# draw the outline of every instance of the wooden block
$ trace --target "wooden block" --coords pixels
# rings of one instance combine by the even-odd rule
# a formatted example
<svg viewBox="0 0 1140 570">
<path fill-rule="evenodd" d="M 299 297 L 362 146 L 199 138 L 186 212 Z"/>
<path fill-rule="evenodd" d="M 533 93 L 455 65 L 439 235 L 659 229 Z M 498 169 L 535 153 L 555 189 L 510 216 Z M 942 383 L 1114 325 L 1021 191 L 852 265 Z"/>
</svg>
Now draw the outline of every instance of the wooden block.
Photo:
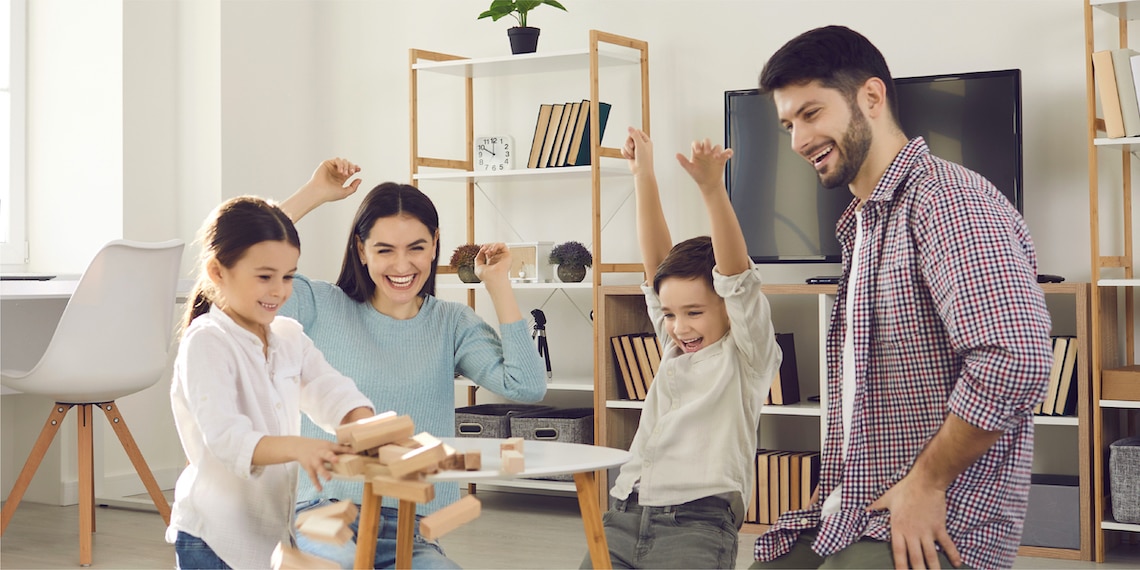
<svg viewBox="0 0 1140 570">
<path fill-rule="evenodd" d="M 481 502 L 473 496 L 469 495 L 462 499 L 420 520 L 420 532 L 423 537 L 429 540 L 435 540 L 478 517 L 481 512 Z"/>
<path fill-rule="evenodd" d="M 424 446 L 418 449 L 409 451 L 397 460 L 387 465 L 395 477 L 404 477 L 422 471 L 437 469 L 439 464 L 446 456 L 441 442 L 436 440 L 435 444 Z"/>
<path fill-rule="evenodd" d="M 336 430 L 336 438 L 338 443 L 345 444 L 351 443 L 351 433 L 363 426 L 387 420 L 387 419 L 396 417 L 395 411 L 388 411 L 383 413 L 367 418 L 338 426 Z"/>
<path fill-rule="evenodd" d="M 367 460 L 364 456 L 351 454 L 347 454 L 338 456 L 338 461 L 332 464 L 332 470 L 339 474 L 349 476 L 357 476 L 363 474 Z"/>
<path fill-rule="evenodd" d="M 340 518 L 334 517 L 328 517 L 310 516 L 305 519 L 303 523 L 298 526 L 298 531 L 315 540 L 341 545 L 352 539 L 352 532 L 347 522 Z"/>
<path fill-rule="evenodd" d="M 464 469 L 470 471 L 476 471 L 481 469 L 481 452 L 478 450 L 468 450 L 464 452 Z"/>
<path fill-rule="evenodd" d="M 271 567 L 275 570 L 325 569 L 330 570 L 339 570 L 340 566 L 335 562 L 303 552 L 289 545 L 279 542 L 271 557 Z"/>
<path fill-rule="evenodd" d="M 1113 400 L 1136 401 L 1140 400 L 1140 364 L 1125 367 L 1112 369 L 1106 369 L 1102 371 L 1102 381 L 1101 400 Z"/>
<path fill-rule="evenodd" d="M 508 473 L 520 473 L 525 470 L 524 457 L 521 452 L 510 450 L 502 451 L 501 457 L 502 461 L 502 471 Z"/>
<path fill-rule="evenodd" d="M 387 444 L 377 448 L 377 457 L 382 464 L 388 465 L 399 460 L 406 454 L 412 451 L 412 449 L 394 444 Z"/>
<path fill-rule="evenodd" d="M 327 518 L 341 520 L 346 523 L 350 523 L 354 521 L 358 514 L 358 509 L 352 501 L 340 501 L 321 507 L 307 510 L 298 515 L 295 524 L 298 528 L 307 520 L 312 517 L 321 518 Z"/>
<path fill-rule="evenodd" d="M 401 479 L 390 476 L 378 475 L 371 478 L 373 491 L 377 495 L 420 503 L 430 502 L 434 497 L 434 487 L 430 482 L 414 479 Z"/>
<path fill-rule="evenodd" d="M 507 439 L 501 444 L 500 449 L 502 451 L 510 450 L 519 452 L 521 454 L 523 451 L 523 438 L 519 437 L 512 437 Z"/>
<path fill-rule="evenodd" d="M 409 446 L 414 448 L 416 447 L 436 445 L 443 445 L 442 441 L 427 432 L 421 432 L 410 438 L 418 444 L 414 446 Z"/>
<path fill-rule="evenodd" d="M 439 468 L 445 470 L 465 470 L 465 456 L 459 453 L 452 447 L 446 444 L 443 444 L 443 448 L 445 453 L 445 457 L 439 464 Z"/>
<path fill-rule="evenodd" d="M 404 415 L 365 425 L 354 430 L 350 434 L 350 444 L 354 452 L 359 452 L 368 449 L 377 447 L 410 437 L 414 432 L 414 424 L 410 416 Z"/>
<path fill-rule="evenodd" d="M 365 464 L 364 476 L 368 479 L 372 479 L 377 476 L 391 477 L 392 475 L 390 469 L 386 466 L 374 460 L 374 461 Z"/>
</svg>

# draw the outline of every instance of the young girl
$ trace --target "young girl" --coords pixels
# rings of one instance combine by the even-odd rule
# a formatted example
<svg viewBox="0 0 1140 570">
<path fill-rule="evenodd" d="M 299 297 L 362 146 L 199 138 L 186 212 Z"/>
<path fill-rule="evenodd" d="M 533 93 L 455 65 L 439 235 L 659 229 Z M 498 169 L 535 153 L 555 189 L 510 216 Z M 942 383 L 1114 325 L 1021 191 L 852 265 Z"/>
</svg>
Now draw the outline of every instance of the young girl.
<svg viewBox="0 0 1140 570">
<path fill-rule="evenodd" d="M 299 238 L 291 221 L 278 207 L 256 197 L 236 197 L 224 203 L 212 213 L 202 231 L 203 250 L 201 272 L 188 309 L 174 371 L 171 399 L 178 432 L 189 463 L 177 481 L 172 517 L 165 539 L 174 544 L 178 568 L 268 568 L 275 544 L 290 540 L 299 465 L 316 488 L 331 477 L 324 463 L 336 463 L 338 454 L 351 452 L 347 447 L 322 439 L 300 437 L 301 411 L 329 433 L 342 423 L 373 416 L 372 402 L 357 389 L 354 382 L 332 368 L 294 320 L 277 316 L 278 309 L 289 299 L 300 251 Z"/>
<path fill-rule="evenodd" d="M 545 371 L 516 300 L 508 276 L 511 259 L 505 244 L 486 244 L 476 259 L 476 270 L 496 311 L 499 333 L 465 304 L 440 300 L 434 296 L 440 234 L 438 212 L 430 199 L 413 186 L 388 182 L 376 186 L 362 201 L 350 228 L 340 274 L 335 284 L 297 276 L 297 293 L 282 309 L 282 313 L 297 319 L 334 366 L 353 379 L 371 400 L 411 416 L 417 430 L 443 436 L 454 434 L 455 374 L 461 374 L 486 390 L 515 401 L 532 402 L 542 398 L 546 389 Z M 344 185 L 360 168 L 344 159 L 331 159 L 320 164 L 312 178 L 281 206 L 296 221 L 317 206 L 352 195 L 360 181 Z M 361 500 L 362 484 L 348 481 L 331 481 L 323 490 L 302 479 L 298 492 L 301 510 L 332 500 Z M 377 569 L 394 565 L 397 516 L 395 501 L 385 498 L 374 564 Z M 416 534 L 412 565 L 417 568 L 456 568 L 437 544 Z M 340 547 L 299 537 L 299 547 L 305 551 L 352 568 L 354 543 Z M 427 515 L 459 499 L 459 486 L 454 483 L 436 483 L 435 500 L 417 507 L 417 515 Z M 304 421 L 301 434 L 316 437 L 323 435 L 313 424 Z"/>
</svg>

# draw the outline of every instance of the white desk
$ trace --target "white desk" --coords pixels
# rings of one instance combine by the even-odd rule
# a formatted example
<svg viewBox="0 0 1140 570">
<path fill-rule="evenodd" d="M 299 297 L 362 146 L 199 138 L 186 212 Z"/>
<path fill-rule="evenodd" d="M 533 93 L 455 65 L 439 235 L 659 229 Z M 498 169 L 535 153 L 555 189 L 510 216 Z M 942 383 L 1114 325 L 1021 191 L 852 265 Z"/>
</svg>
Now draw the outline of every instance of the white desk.
<svg viewBox="0 0 1140 570">
<path fill-rule="evenodd" d="M 534 478 L 565 474 L 573 474 L 589 552 L 594 568 L 611 568 L 609 553 L 599 508 L 595 472 L 624 464 L 632 458 L 629 451 L 599 446 L 546 441 L 524 441 L 525 470 L 521 473 L 508 474 L 501 471 L 500 446 L 504 439 L 444 437 L 439 439 L 459 451 L 479 450 L 483 469 L 476 471 L 441 471 L 426 477 L 427 481 L 438 482 L 442 481 L 471 482 L 491 479 Z M 355 568 L 370 568 L 374 560 L 376 540 L 379 524 L 381 498 L 374 493 L 370 482 L 360 476 L 346 478 L 365 481 L 358 534 Z M 416 502 L 400 500 L 398 514 L 396 568 L 410 568 Z"/>
<path fill-rule="evenodd" d="M 79 282 L 80 275 L 61 275 L 49 280 L 40 281 L 34 280 L 10 280 L 0 281 L 0 300 L 34 300 L 57 299 L 69 299 Z M 179 302 L 183 302 L 195 283 L 193 279 L 179 279 L 177 293 Z"/>
</svg>

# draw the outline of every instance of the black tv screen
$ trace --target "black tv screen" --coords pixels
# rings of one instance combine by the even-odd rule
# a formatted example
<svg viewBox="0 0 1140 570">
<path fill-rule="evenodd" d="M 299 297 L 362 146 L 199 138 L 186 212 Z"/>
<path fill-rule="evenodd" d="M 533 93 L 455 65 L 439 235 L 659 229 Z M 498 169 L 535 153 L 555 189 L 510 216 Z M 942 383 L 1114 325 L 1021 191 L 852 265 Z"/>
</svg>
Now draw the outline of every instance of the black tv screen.
<svg viewBox="0 0 1140 570">
<path fill-rule="evenodd" d="M 847 187 L 829 189 L 822 187 L 812 166 L 791 148 L 790 135 L 779 123 L 771 97 L 752 89 L 725 91 L 725 145 L 735 151 L 726 168 L 726 183 L 731 201 L 743 229 L 751 258 L 758 263 L 828 263 L 841 261 L 841 250 L 835 235 L 836 222 L 853 197 Z M 901 126 L 908 137 L 923 136 L 934 155 L 963 165 L 985 176 L 1022 213 L 1022 155 L 1020 70 L 1009 70 L 901 78 L 895 78 Z"/>
</svg>

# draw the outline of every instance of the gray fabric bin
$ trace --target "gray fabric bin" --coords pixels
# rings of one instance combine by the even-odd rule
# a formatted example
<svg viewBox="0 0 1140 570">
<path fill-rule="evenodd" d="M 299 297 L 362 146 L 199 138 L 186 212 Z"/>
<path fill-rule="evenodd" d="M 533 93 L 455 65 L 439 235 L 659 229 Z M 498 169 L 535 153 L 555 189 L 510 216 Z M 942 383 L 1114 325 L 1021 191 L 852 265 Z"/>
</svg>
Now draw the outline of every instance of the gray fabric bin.
<svg viewBox="0 0 1140 570">
<path fill-rule="evenodd" d="M 526 440 L 553 441 L 568 443 L 594 444 L 594 408 L 567 408 L 565 409 L 553 409 L 514 415 L 509 418 L 511 437 L 521 437 Z M 555 475 L 545 479 L 563 481 L 573 481 L 573 475 Z"/>
<path fill-rule="evenodd" d="M 1135 524 L 1140 523 L 1140 437 L 1129 437 L 1110 443 L 1110 481 L 1113 516 L 1117 522 Z"/>
<path fill-rule="evenodd" d="M 538 412 L 555 409 L 549 406 L 533 404 L 495 403 L 463 407 L 455 409 L 455 436 L 463 437 L 510 438 L 510 417 L 517 414 Z"/>
</svg>

